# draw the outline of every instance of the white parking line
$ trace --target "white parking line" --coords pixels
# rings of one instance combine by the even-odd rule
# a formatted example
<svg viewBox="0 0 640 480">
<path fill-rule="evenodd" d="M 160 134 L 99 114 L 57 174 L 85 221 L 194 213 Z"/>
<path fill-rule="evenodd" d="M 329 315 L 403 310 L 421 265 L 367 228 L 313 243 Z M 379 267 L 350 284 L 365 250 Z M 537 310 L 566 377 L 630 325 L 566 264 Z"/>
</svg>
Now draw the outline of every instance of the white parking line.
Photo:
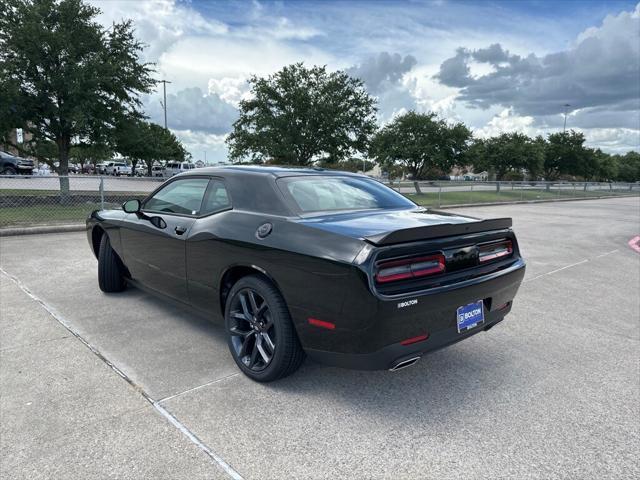
<svg viewBox="0 0 640 480">
<path fill-rule="evenodd" d="M 0 273 L 4 274 L 10 280 L 27 295 L 33 300 L 38 303 L 59 323 L 90 350 L 94 354 L 110 368 L 140 393 L 151 405 L 158 412 L 206 454 L 232 478 L 235 480 L 243 480 L 242 476 L 217 454 L 206 445 L 191 431 L 172 414 L 156 401 L 145 391 L 112 362 L 108 359 L 94 346 L 71 327 L 68 321 L 51 306 L 32 292 L 16 277 L 12 275 L 0 267 Z M 174 397 L 190 391 L 206 386 L 205 384 L 175 395 Z M 172 397 L 168 397 L 160 401 L 167 400 Z M 216 381 L 225 380 L 223 378 Z"/>
<path fill-rule="evenodd" d="M 550 271 L 525 280 L 521 283 L 527 283 L 534 280 L 547 276 L 551 275 L 556 273 L 582 264 L 587 263 L 593 260 L 618 252 L 620 250 L 617 249 L 601 254 L 590 259 L 585 259 L 575 263 Z"/>
<path fill-rule="evenodd" d="M 217 379 L 195 387 L 186 390 L 167 397 L 161 399 L 156 402 L 161 403 L 175 398 L 183 395 L 200 389 L 226 380 L 240 375 L 239 371 L 238 373 L 234 373 Z"/>
</svg>

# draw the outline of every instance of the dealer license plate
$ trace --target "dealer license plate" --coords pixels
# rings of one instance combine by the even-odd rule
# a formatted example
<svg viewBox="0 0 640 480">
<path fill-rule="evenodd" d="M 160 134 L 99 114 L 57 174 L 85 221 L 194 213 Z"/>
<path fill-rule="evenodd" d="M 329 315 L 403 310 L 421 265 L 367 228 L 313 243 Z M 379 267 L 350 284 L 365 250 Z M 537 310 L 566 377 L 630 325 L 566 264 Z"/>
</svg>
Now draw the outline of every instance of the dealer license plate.
<svg viewBox="0 0 640 480">
<path fill-rule="evenodd" d="M 483 301 L 482 300 L 457 308 L 457 328 L 459 333 L 467 331 L 483 323 L 484 323 L 484 314 Z"/>
</svg>

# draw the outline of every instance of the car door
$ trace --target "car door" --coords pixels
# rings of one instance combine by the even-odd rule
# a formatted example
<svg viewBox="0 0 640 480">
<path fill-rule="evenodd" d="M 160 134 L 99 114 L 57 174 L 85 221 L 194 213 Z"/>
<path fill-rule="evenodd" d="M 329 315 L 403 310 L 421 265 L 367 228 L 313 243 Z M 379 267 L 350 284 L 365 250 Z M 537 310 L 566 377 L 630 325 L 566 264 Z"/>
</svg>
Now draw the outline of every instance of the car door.
<svg viewBox="0 0 640 480">
<path fill-rule="evenodd" d="M 185 245 L 190 230 L 200 213 L 205 192 L 209 183 L 209 177 L 186 177 L 170 181 L 144 201 L 140 214 L 129 214 L 121 230 L 121 238 L 125 263 L 133 279 L 150 288 L 188 304 L 186 280 Z M 151 217 L 160 217 L 164 222 L 150 222 Z"/>
<path fill-rule="evenodd" d="M 234 227 L 228 223 L 227 213 L 232 209 L 232 202 L 223 178 L 212 177 L 204 197 L 201 212 L 201 217 L 189 234 L 189 240 L 186 246 L 188 291 L 191 305 L 203 311 L 210 313 L 219 313 L 219 287 L 218 282 L 224 270 L 229 264 L 230 260 L 228 247 L 224 245 L 219 236 L 225 230 Z"/>
</svg>

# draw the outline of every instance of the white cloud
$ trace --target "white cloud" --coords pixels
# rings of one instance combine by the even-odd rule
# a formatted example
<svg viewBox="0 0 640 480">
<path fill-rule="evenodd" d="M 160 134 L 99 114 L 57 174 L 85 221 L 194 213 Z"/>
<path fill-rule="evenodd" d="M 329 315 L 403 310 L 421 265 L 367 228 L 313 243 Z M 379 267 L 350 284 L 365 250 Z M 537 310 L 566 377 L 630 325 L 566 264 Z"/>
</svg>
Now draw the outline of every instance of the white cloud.
<svg viewBox="0 0 640 480">
<path fill-rule="evenodd" d="M 209 94 L 217 94 L 222 100 L 235 106 L 238 106 L 240 101 L 248 98 L 250 89 L 247 77 L 243 76 L 233 77 L 211 78 L 208 83 L 208 88 Z"/>
<path fill-rule="evenodd" d="M 272 39 L 252 39 L 229 36 L 209 37 L 193 36 L 182 39 L 174 44 L 160 57 L 159 68 L 167 76 L 181 85 L 208 85 L 210 79 L 221 79 L 227 77 L 235 77 L 248 76 L 252 74 L 261 75 L 271 74 L 286 65 L 302 61 L 310 65 L 320 65 L 332 63 L 332 58 L 321 50 L 312 46 L 302 46 L 294 47 L 284 42 Z"/>
<path fill-rule="evenodd" d="M 125 19 L 133 20 L 137 37 L 148 45 L 144 55 L 147 61 L 155 62 L 173 43 L 188 35 L 222 35 L 227 33 L 229 29 L 226 25 L 213 19 L 204 18 L 201 14 L 186 5 L 178 3 L 174 0 L 148 0 L 142 1 L 120 0 L 89 0 L 90 3 L 99 8 L 102 12 L 98 18 L 101 23 L 107 26 Z"/>
<path fill-rule="evenodd" d="M 535 119 L 531 116 L 521 116 L 515 115 L 511 109 L 505 109 L 498 114 L 494 116 L 486 125 L 481 128 L 474 130 L 474 135 L 483 138 L 494 136 L 509 132 L 517 132 L 526 134 L 530 136 L 535 136 L 543 133 L 543 131 L 535 127 Z"/>
<path fill-rule="evenodd" d="M 181 142 L 182 141 L 186 148 L 191 154 L 194 161 L 201 160 L 210 163 L 219 163 L 228 161 L 228 150 L 225 143 L 226 135 L 214 135 L 199 131 L 195 131 L 186 129 L 188 130 L 172 130 Z"/>
<path fill-rule="evenodd" d="M 247 79 L 253 74 L 266 76 L 289 64 L 302 61 L 308 65 L 327 65 L 330 70 L 351 68 L 358 70 L 379 102 L 381 123 L 409 109 L 434 111 L 448 120 L 463 121 L 481 135 L 517 130 L 533 135 L 561 130 L 563 118 L 557 108 L 568 101 L 575 107 L 567 126 L 583 130 L 591 146 L 601 145 L 609 150 L 636 148 L 640 122 L 640 86 L 637 75 L 640 58 L 640 3 L 633 10 L 606 16 L 599 25 L 584 29 L 581 25 L 594 24 L 593 8 L 576 5 L 571 15 L 548 15 L 518 7 L 518 2 L 497 5 L 450 2 L 421 2 L 379 1 L 363 7 L 360 2 L 314 3 L 305 2 L 201 3 L 173 0 L 88 0 L 103 10 L 99 20 L 105 25 L 128 18 L 133 20 L 138 38 L 149 45 L 144 55 L 145 61 L 157 62 L 157 76 L 174 82 L 168 85 L 169 123 L 195 150 L 209 148 L 219 156 L 227 154 L 219 136 L 228 132 L 239 101 L 248 95 Z M 150 118 L 162 124 L 161 92 L 145 100 Z M 450 86 L 437 81 L 434 76 L 449 58 Z M 457 47 L 463 47 L 463 55 L 456 56 Z M 380 56 L 385 51 L 399 54 Z"/>
<path fill-rule="evenodd" d="M 625 153 L 630 150 L 640 150 L 640 134 L 639 130 L 624 128 L 594 128 L 590 129 L 583 129 L 586 140 L 585 145 L 595 148 L 600 148 L 604 151 L 611 153 Z"/>
<path fill-rule="evenodd" d="M 232 105 L 224 101 L 215 93 L 205 94 L 197 87 L 192 87 L 167 95 L 168 126 L 172 129 L 183 130 L 190 130 L 219 135 L 229 131 L 238 114 L 237 109 Z M 151 120 L 159 124 L 163 124 L 164 113 L 161 102 L 150 96 L 145 103 L 145 109 Z"/>
<path fill-rule="evenodd" d="M 512 107 L 521 115 L 548 115 L 563 111 L 563 105 L 569 103 L 573 109 L 581 108 L 608 107 L 616 110 L 632 102 L 636 107 L 640 106 L 638 78 L 640 78 L 640 17 L 631 12 L 622 12 L 618 16 L 607 16 L 601 27 L 589 29 L 578 37 L 578 41 L 572 48 L 540 57 L 532 53 L 524 57 L 511 53 L 497 43 L 483 49 L 471 50 L 459 48 L 456 55 L 442 62 L 437 78 L 446 85 L 459 88 L 461 101 L 484 109 L 494 105 Z M 486 73 L 473 75 L 470 66 L 474 61 L 491 67 Z"/>
</svg>

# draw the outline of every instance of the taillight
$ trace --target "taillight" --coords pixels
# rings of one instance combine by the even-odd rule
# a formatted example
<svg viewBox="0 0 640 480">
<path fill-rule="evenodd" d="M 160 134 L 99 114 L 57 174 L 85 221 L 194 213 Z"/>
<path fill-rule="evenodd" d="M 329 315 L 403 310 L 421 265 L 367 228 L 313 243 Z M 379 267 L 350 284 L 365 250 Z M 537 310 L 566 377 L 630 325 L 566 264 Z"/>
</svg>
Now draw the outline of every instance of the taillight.
<svg viewBox="0 0 640 480">
<path fill-rule="evenodd" d="M 441 254 L 438 254 L 429 256 L 409 258 L 400 260 L 382 261 L 377 265 L 378 269 L 375 278 L 378 283 L 383 283 L 433 275 L 444 272 L 445 268 L 445 257 Z"/>
<path fill-rule="evenodd" d="M 482 263 L 497 259 L 509 256 L 512 254 L 513 250 L 512 242 L 509 240 L 498 242 L 479 246 L 479 262 Z"/>
</svg>

